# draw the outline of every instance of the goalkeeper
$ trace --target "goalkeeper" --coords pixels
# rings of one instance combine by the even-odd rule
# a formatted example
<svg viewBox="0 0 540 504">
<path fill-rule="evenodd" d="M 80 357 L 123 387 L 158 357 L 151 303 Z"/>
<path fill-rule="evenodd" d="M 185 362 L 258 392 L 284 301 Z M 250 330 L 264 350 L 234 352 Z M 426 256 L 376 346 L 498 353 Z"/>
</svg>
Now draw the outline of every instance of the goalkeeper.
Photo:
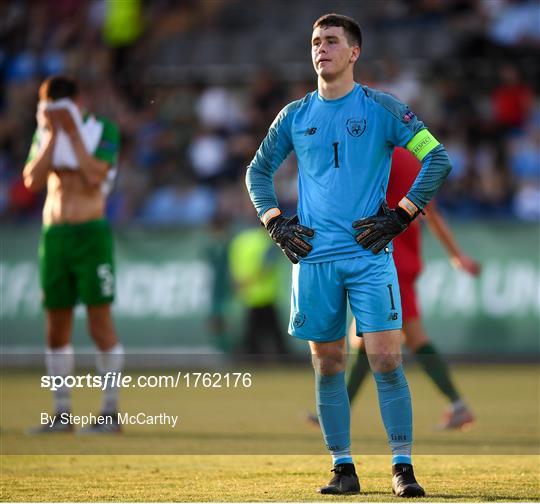
<svg viewBox="0 0 540 504">
<path fill-rule="evenodd" d="M 338 14 L 327 14 L 315 21 L 311 41 L 312 62 L 318 77 L 318 89 L 285 107 L 277 116 L 247 170 L 246 183 L 259 217 L 274 240 L 293 263 L 291 311 L 289 329 L 291 335 L 309 342 L 315 371 L 317 409 L 325 443 L 332 456 L 334 477 L 318 491 L 324 494 L 352 494 L 361 491 L 350 448 L 350 410 L 344 375 L 346 360 L 346 303 L 348 299 L 366 348 L 377 385 L 381 412 L 392 454 L 392 490 L 400 497 L 424 496 L 424 490 L 415 479 L 411 456 L 412 434 L 412 409 L 409 389 L 401 363 L 401 331 L 402 321 L 399 288 L 391 251 L 391 240 L 408 227 L 438 190 L 451 169 L 446 151 L 408 107 L 392 97 L 354 82 L 352 69 L 360 55 L 362 40 L 361 30 L 355 20 Z M 422 162 L 422 168 L 407 194 L 393 210 L 384 203 L 392 153 L 395 146 L 404 146 Z M 298 161 L 298 215 L 290 219 L 282 216 L 274 190 L 273 175 L 287 155 L 294 150 Z"/>
</svg>

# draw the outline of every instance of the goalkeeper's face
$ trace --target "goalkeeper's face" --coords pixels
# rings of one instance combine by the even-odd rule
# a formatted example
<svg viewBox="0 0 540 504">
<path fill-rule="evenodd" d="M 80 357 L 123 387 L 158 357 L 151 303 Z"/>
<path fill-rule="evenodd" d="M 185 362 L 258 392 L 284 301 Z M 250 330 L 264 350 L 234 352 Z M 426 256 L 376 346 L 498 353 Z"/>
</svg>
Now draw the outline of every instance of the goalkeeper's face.
<svg viewBox="0 0 540 504">
<path fill-rule="evenodd" d="M 314 29 L 311 42 L 312 52 L 312 62 L 317 75 L 321 78 L 328 81 L 336 80 L 352 68 L 360 53 L 360 48 L 356 45 L 350 44 L 342 27 L 329 26 L 331 27 L 318 27 Z"/>
</svg>

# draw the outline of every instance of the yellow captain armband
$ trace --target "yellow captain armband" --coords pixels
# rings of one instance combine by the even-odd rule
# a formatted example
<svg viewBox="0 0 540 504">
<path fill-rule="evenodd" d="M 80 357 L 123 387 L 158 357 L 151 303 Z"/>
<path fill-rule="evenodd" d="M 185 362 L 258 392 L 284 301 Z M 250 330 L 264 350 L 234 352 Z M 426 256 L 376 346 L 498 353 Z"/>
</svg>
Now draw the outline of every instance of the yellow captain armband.
<svg viewBox="0 0 540 504">
<path fill-rule="evenodd" d="M 437 146 L 441 143 L 426 129 L 422 129 L 406 144 L 406 149 L 413 153 L 418 160 L 421 161 Z"/>
</svg>

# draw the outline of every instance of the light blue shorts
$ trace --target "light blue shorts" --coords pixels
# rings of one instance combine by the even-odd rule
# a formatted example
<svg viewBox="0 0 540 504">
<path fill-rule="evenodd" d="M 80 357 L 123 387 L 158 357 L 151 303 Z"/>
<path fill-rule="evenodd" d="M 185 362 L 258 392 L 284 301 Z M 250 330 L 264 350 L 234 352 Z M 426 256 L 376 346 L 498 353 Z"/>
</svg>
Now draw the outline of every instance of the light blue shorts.
<svg viewBox="0 0 540 504">
<path fill-rule="evenodd" d="M 291 312 L 288 333 L 297 338 L 319 342 L 328 342 L 340 339 L 346 335 L 347 298 L 350 304 L 352 313 L 356 320 L 357 333 L 375 332 L 402 328 L 402 320 L 400 291 L 392 253 L 380 253 L 361 256 L 353 258 L 321 263 L 300 263 L 293 266 L 292 279 Z"/>
</svg>

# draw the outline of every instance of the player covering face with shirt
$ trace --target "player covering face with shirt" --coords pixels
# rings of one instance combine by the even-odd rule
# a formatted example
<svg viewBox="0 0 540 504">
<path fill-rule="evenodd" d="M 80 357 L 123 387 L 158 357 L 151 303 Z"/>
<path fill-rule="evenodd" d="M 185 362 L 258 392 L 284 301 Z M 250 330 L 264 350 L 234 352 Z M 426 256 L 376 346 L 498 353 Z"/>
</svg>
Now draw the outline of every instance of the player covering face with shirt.
<svg viewBox="0 0 540 504">
<path fill-rule="evenodd" d="M 315 371 L 317 411 L 326 446 L 332 455 L 334 478 L 319 490 L 324 494 L 358 494 L 360 487 L 350 449 L 350 410 L 344 378 L 346 355 L 346 307 L 349 302 L 358 330 L 362 335 L 377 386 L 380 408 L 392 454 L 392 487 L 395 494 L 402 497 L 423 496 L 425 492 L 415 479 L 411 458 L 412 432 L 412 409 L 409 389 L 401 364 L 400 333 L 402 318 L 398 281 L 392 257 L 391 240 L 407 228 L 441 186 L 451 167 L 445 150 L 409 108 L 391 96 L 354 82 L 353 67 L 361 53 L 362 35 L 356 20 L 337 14 L 328 14 L 315 21 L 311 40 L 313 64 L 318 77 L 317 90 L 286 106 L 277 116 L 247 170 L 246 183 L 259 217 L 273 238 L 293 264 L 291 310 L 289 334 L 309 342 Z M 413 185 L 393 210 L 385 202 L 392 152 L 396 146 L 407 147 L 423 165 Z M 293 149 L 298 161 L 298 213 L 289 218 L 282 215 L 274 189 L 273 174 Z"/>
<path fill-rule="evenodd" d="M 46 314 L 46 361 L 47 375 L 68 377 L 74 373 L 74 353 L 71 343 L 74 308 L 81 301 L 86 307 L 89 332 L 97 347 L 96 369 L 101 375 L 122 371 L 124 356 L 124 350 L 117 337 L 112 318 L 111 307 L 115 291 L 115 277 L 112 230 L 105 218 L 105 199 L 108 188 L 116 170 L 120 136 L 117 126 L 109 120 L 90 114 L 83 109 L 77 81 L 67 76 L 54 76 L 45 80 L 40 86 L 37 118 L 38 124 L 23 172 L 24 183 L 29 190 L 39 192 L 45 189 L 47 193 L 43 210 L 43 222 L 39 250 L 39 264 L 43 306 Z M 118 421 L 118 386 L 107 386 L 103 391 L 103 402 L 100 422 L 87 426 L 82 432 L 88 434 L 96 434 L 121 431 Z M 71 390 L 64 386 L 54 392 L 55 416 L 71 413 Z M 73 431 L 73 424 L 54 422 L 37 427 L 30 432 L 41 434 Z"/>
</svg>

